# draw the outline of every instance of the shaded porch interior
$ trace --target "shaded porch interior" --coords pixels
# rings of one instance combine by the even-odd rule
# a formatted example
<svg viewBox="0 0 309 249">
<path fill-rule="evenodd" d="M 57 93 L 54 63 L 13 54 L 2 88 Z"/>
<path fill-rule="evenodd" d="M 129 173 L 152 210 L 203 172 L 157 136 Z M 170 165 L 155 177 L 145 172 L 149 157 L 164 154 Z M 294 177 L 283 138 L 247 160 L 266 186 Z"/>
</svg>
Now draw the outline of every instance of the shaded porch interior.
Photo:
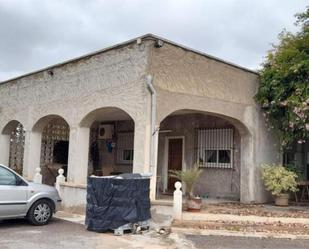
<svg viewBox="0 0 309 249">
<path fill-rule="evenodd" d="M 41 133 L 41 144 L 40 165 L 42 177 L 42 183 L 49 185 L 54 186 L 56 179 L 58 175 L 58 171 L 61 167 L 64 171 L 64 176 L 67 177 L 68 165 L 69 139 L 70 133 L 70 129 L 68 124 L 62 117 L 54 115 L 53 117 L 52 115 L 41 118 L 34 126 L 34 130 Z"/>
<path fill-rule="evenodd" d="M 297 182 L 298 180 L 298 191 L 292 195 L 292 199 L 299 204 L 303 205 L 304 204 L 309 204 L 309 140 L 302 140 L 300 141 L 296 141 L 285 150 L 283 156 L 283 163 L 288 169 L 292 170 L 297 173 L 298 177 Z"/>
<path fill-rule="evenodd" d="M 134 147 L 134 121 L 126 112 L 118 108 L 106 107 L 94 111 L 87 115 L 87 117 L 83 120 L 83 124 L 88 123 L 90 127 L 89 146 L 88 175 L 105 176 L 112 175 L 116 175 L 124 173 L 132 173 L 133 169 Z"/>
<path fill-rule="evenodd" d="M 298 172 L 300 180 L 309 181 L 309 140 L 304 140 L 306 141 L 301 141 L 301 144 L 296 141 L 290 146 L 285 150 L 283 157 L 283 163 L 289 167 L 295 167 Z"/>
<path fill-rule="evenodd" d="M 184 110 L 174 113 L 165 118 L 160 125 L 158 153 L 157 190 L 157 199 L 170 199 L 174 189 L 174 183 L 176 180 L 168 176 L 168 170 L 172 169 L 185 170 L 191 168 L 196 162 L 203 172 L 195 187 L 195 194 L 206 199 L 222 199 L 235 201 L 239 201 L 240 197 L 241 151 L 241 135 L 232 123 L 222 117 L 196 111 Z"/>
</svg>

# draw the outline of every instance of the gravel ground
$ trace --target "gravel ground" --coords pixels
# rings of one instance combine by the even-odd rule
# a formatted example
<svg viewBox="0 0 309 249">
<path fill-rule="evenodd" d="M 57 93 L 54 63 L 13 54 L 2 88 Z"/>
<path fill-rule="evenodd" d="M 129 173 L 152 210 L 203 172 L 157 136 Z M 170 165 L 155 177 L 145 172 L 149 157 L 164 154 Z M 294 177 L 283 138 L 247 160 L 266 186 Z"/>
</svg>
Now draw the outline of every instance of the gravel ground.
<svg viewBox="0 0 309 249">
<path fill-rule="evenodd" d="M 309 249 L 309 240 L 293 240 L 283 239 L 261 238 L 263 239 L 257 238 L 233 237 L 214 236 L 196 235 L 187 235 L 186 238 L 192 241 L 198 249 L 258 249 Z"/>
<path fill-rule="evenodd" d="M 208 204 L 204 205 L 204 209 L 201 211 L 203 212 L 215 214 L 230 214 L 243 216 L 252 215 L 267 217 L 280 217 L 301 218 L 309 218 L 309 208 L 308 204 L 305 206 L 299 206 L 291 205 L 287 207 L 279 207 L 272 205 L 247 204 L 235 203 L 219 203 L 215 204 Z"/>
<path fill-rule="evenodd" d="M 251 222 L 225 221 L 220 220 L 220 221 L 173 221 L 173 227 L 178 228 L 185 228 L 190 229 L 190 228 L 203 230 L 207 229 L 214 230 L 224 230 L 242 232 L 251 232 L 268 233 L 272 234 L 275 233 L 280 234 L 303 235 L 309 235 L 309 225 L 299 224 L 295 223 L 291 223 L 287 224 L 279 222 L 270 222 L 272 223 L 264 222 Z"/>
</svg>

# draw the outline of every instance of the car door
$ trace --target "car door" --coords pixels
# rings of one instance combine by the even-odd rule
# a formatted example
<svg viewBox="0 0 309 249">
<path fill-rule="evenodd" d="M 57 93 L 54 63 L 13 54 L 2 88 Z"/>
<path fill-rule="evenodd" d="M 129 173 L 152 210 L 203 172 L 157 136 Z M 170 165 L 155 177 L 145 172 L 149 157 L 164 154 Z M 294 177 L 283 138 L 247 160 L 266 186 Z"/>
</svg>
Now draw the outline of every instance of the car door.
<svg viewBox="0 0 309 249">
<path fill-rule="evenodd" d="M 26 214 L 27 200 L 27 184 L 17 175 L 12 171 L 0 165 L 0 218 L 4 218 L 24 216 Z"/>
</svg>

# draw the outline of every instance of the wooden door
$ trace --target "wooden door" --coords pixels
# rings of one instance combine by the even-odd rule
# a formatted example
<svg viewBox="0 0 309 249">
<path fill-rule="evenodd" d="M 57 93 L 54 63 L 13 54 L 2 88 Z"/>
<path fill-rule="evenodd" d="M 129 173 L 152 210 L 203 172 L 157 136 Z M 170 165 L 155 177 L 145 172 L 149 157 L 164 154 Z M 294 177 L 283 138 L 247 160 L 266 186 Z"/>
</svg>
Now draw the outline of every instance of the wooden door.
<svg viewBox="0 0 309 249">
<path fill-rule="evenodd" d="M 181 138 L 176 138 L 174 139 L 169 139 L 168 146 L 168 170 L 182 170 L 182 166 L 183 152 L 182 150 L 183 146 L 183 139 Z M 173 191 L 175 190 L 174 183 L 179 180 L 175 179 L 177 178 L 168 177 L 168 192 Z"/>
</svg>

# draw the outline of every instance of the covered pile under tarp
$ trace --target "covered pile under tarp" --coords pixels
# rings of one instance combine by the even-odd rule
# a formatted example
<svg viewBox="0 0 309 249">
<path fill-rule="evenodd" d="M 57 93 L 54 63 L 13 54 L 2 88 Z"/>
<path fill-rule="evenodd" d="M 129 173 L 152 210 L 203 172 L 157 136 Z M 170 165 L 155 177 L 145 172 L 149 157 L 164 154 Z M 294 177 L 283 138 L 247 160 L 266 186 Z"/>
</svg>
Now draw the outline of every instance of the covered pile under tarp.
<svg viewBox="0 0 309 249">
<path fill-rule="evenodd" d="M 119 227 L 129 223 L 136 223 L 140 221 L 145 221 L 151 218 L 150 211 L 150 206 L 149 191 L 150 179 L 137 174 L 126 174 L 115 177 L 88 177 L 87 194 L 86 221 L 85 222 L 88 230 L 100 232 L 117 229 Z"/>
</svg>

